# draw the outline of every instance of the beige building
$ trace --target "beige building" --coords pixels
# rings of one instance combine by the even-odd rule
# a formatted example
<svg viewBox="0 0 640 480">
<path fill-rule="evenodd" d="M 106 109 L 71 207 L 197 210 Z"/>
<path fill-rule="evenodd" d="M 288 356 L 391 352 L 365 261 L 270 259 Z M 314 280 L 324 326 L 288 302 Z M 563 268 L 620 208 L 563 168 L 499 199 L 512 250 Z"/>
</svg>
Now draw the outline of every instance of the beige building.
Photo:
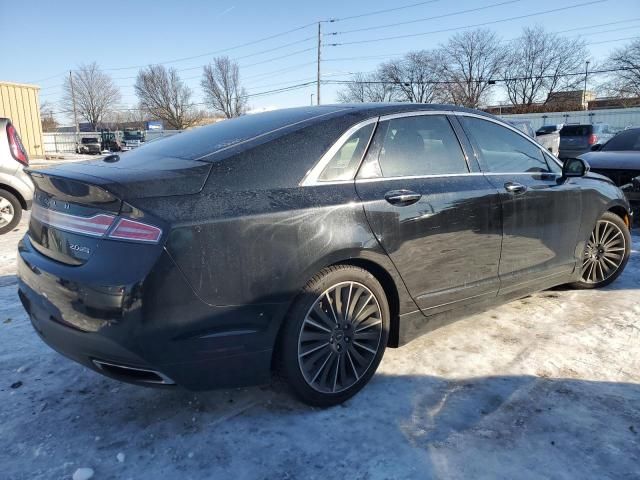
<svg viewBox="0 0 640 480">
<path fill-rule="evenodd" d="M 33 85 L 12 83 L 0 81 L 0 117 L 5 117 L 10 119 L 17 129 L 20 135 L 24 145 L 30 157 L 39 157 L 44 155 L 43 139 L 40 112 L 39 98 L 38 96 L 40 87 Z"/>
</svg>

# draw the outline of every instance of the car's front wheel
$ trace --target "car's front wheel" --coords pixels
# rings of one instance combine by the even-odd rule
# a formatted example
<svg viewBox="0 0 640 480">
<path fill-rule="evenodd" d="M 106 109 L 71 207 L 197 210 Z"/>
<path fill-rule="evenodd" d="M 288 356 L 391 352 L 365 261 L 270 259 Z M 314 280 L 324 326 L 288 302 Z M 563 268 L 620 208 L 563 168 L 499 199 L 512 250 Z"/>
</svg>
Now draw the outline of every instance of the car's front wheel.
<svg viewBox="0 0 640 480">
<path fill-rule="evenodd" d="M 597 222 L 587 242 L 582 261 L 580 280 L 572 284 L 573 287 L 586 289 L 603 287 L 613 282 L 623 271 L 629 258 L 631 246 L 631 238 L 629 229 L 621 218 L 611 212 L 605 212 Z"/>
<path fill-rule="evenodd" d="M 339 265 L 324 269 L 311 279 L 302 291 L 289 312 L 281 333 L 279 349 L 279 372 L 294 393 L 306 403 L 317 406 L 332 406 L 343 402 L 357 393 L 372 377 L 381 360 L 387 343 L 389 327 L 389 306 L 383 287 L 371 273 L 361 268 L 348 265 Z"/>
<path fill-rule="evenodd" d="M 18 199 L 11 193 L 5 190 L 0 189 L 0 235 L 1 235 L 10 231 L 19 223 L 22 213 L 22 208 Z"/>
</svg>

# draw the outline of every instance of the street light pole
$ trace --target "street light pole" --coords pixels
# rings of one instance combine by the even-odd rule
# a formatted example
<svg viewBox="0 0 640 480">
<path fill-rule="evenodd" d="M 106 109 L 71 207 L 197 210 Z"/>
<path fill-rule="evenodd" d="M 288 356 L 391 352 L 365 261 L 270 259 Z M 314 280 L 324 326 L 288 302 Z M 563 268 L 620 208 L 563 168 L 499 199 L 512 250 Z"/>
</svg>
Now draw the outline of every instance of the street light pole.
<svg viewBox="0 0 640 480">
<path fill-rule="evenodd" d="M 313 99 L 314 95 L 315 94 L 311 93 L 310 98 L 310 105 L 313 106 Z"/>
<path fill-rule="evenodd" d="M 78 145 L 79 126 L 77 118 L 77 114 L 76 103 L 72 73 L 73 72 L 69 71 L 69 76 L 71 93 L 73 109 L 74 120 L 75 130 L 75 135 L 76 149 Z"/>
<path fill-rule="evenodd" d="M 320 89 L 321 67 L 321 22 L 318 22 L 318 34 L 317 57 L 317 94 L 316 98 L 317 100 L 317 104 L 320 105 Z"/>
<path fill-rule="evenodd" d="M 584 81 L 583 100 L 583 108 L 588 111 L 587 90 L 588 72 L 590 61 L 587 60 L 585 64 L 585 77 Z"/>
</svg>

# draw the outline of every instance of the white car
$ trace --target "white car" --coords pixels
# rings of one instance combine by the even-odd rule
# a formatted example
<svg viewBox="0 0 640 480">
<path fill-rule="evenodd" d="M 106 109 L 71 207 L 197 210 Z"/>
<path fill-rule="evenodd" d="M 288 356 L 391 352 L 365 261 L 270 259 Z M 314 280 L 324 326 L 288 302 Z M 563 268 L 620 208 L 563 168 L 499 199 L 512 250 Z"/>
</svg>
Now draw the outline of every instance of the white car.
<svg viewBox="0 0 640 480">
<path fill-rule="evenodd" d="M 551 125 L 546 125 L 539 128 L 535 133 L 535 138 L 538 143 L 555 156 L 559 156 L 560 138 L 560 131 L 564 125 L 562 124 L 555 124 Z"/>
</svg>

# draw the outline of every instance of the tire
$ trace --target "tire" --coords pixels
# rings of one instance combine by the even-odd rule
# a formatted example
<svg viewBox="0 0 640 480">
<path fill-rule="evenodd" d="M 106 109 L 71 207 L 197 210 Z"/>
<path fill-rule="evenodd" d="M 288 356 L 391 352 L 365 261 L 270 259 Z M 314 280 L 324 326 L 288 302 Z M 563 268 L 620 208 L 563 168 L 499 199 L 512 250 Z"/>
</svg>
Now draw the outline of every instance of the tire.
<svg viewBox="0 0 640 480">
<path fill-rule="evenodd" d="M 628 227 L 620 217 L 611 212 L 605 212 L 598 220 L 587 242 L 583 258 L 583 263 L 581 267 L 580 280 L 571 284 L 572 288 L 583 289 L 589 289 L 605 287 L 617 279 L 624 269 L 628 261 L 631 248 L 631 236 Z"/>
<path fill-rule="evenodd" d="M 383 287 L 371 273 L 361 268 L 348 265 L 339 265 L 323 269 L 309 281 L 293 304 L 285 320 L 279 339 L 277 358 L 278 373 L 296 396 L 309 405 L 327 407 L 339 404 L 350 398 L 363 388 L 374 374 L 382 358 L 388 339 L 390 319 L 389 306 Z"/>
<path fill-rule="evenodd" d="M 20 221 L 22 214 L 22 207 L 18 199 L 11 193 L 5 190 L 0 189 L 0 235 L 7 233 L 15 228 Z"/>
</svg>

